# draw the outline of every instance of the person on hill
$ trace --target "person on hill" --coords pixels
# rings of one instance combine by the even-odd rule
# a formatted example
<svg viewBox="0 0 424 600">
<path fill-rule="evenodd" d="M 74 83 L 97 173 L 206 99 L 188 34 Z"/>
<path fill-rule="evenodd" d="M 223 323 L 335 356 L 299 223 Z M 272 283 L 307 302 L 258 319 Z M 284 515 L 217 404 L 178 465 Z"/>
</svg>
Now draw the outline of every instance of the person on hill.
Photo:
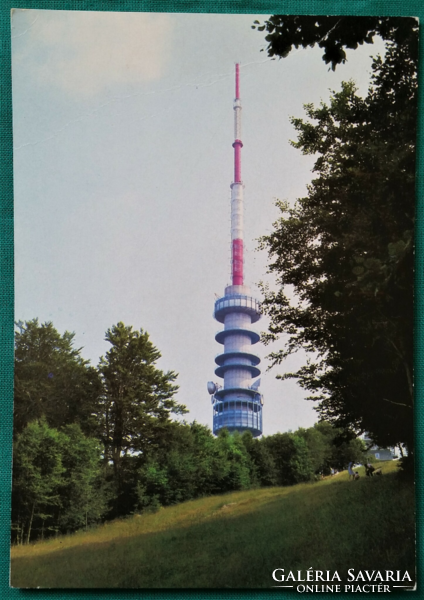
<svg viewBox="0 0 424 600">
<path fill-rule="evenodd" d="M 375 470 L 375 468 L 370 463 L 366 463 L 365 466 L 366 476 L 370 476 L 372 477 Z"/>
<path fill-rule="evenodd" d="M 349 480 L 354 478 L 355 475 L 353 471 L 353 462 L 349 462 L 348 466 L 348 470 Z"/>
</svg>

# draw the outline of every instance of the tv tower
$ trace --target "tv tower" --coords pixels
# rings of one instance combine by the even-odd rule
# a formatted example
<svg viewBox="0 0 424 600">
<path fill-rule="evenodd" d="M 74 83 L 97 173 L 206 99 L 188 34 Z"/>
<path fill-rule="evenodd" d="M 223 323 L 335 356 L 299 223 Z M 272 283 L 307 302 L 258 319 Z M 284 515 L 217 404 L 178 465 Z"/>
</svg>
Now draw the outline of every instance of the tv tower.
<svg viewBox="0 0 424 600">
<path fill-rule="evenodd" d="M 241 177 L 241 149 L 243 145 L 241 139 L 241 103 L 239 89 L 239 64 L 236 64 L 235 83 L 234 118 L 235 139 L 233 144 L 234 152 L 234 180 L 231 186 L 231 233 L 232 285 L 226 286 L 224 296 L 215 301 L 214 318 L 225 326 L 215 337 L 216 341 L 224 346 L 224 351 L 215 358 L 217 366 L 214 373 L 224 380 L 223 385 L 208 381 L 208 389 L 213 406 L 213 431 L 216 435 L 221 429 L 226 428 L 231 432 L 249 430 L 255 437 L 262 434 L 262 411 L 263 399 L 258 390 L 261 380 L 251 381 L 260 375 L 260 358 L 251 352 L 251 346 L 259 341 L 260 337 L 258 333 L 251 329 L 251 325 L 259 320 L 261 315 L 259 301 L 251 296 L 250 288 L 244 285 L 244 263 L 243 252 L 244 248 L 243 201 L 243 185 Z"/>
</svg>

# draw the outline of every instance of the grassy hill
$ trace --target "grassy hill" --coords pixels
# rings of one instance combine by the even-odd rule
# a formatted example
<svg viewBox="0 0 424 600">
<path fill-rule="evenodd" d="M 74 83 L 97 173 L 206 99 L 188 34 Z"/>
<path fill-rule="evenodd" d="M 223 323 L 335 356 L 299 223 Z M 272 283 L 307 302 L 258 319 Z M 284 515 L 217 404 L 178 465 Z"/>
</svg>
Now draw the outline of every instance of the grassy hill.
<svg viewBox="0 0 424 600">
<path fill-rule="evenodd" d="M 411 577 L 414 572 L 414 490 L 411 484 L 400 481 L 396 476 L 396 463 L 383 463 L 383 476 L 349 481 L 346 473 L 312 484 L 304 484 L 291 487 L 258 489 L 205 498 L 162 509 L 153 514 L 145 514 L 106 524 L 86 532 L 12 548 L 11 584 L 15 587 L 128 587 L 151 588 L 268 588 L 276 584 L 271 577 L 274 569 L 296 570 L 309 568 L 336 571 L 343 577 L 348 569 L 409 570 Z"/>
</svg>

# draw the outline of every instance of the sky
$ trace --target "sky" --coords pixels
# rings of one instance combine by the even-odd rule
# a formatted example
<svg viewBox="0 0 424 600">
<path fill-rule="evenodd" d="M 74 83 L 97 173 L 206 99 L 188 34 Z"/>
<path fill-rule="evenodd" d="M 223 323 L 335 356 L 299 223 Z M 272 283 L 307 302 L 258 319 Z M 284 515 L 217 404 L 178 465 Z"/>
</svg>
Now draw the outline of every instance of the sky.
<svg viewBox="0 0 424 600">
<path fill-rule="evenodd" d="M 306 194 L 315 160 L 289 145 L 296 136 L 289 117 L 304 117 L 303 104 L 328 102 L 332 90 L 338 90 L 342 81 L 353 79 L 363 95 L 368 89 L 372 56 L 385 51 L 380 41 L 347 53 L 348 61 L 333 72 L 322 62 L 320 49 L 299 49 L 283 60 L 269 60 L 263 33 L 250 28 L 255 18 L 262 22 L 267 15 L 231 15 L 15 10 L 12 15 L 12 71 L 15 221 L 15 320 L 51 321 L 60 332 L 75 331 L 75 345 L 94 366 L 108 350 L 105 331 L 119 321 L 145 331 L 162 354 L 158 367 L 178 372 L 178 400 L 190 409 L 186 419 L 212 426 L 212 410 L 206 382 L 216 381 L 214 357 L 223 350 L 213 337 L 223 327 L 213 319 L 214 303 L 230 282 L 230 186 L 233 175 L 233 129 L 234 63 L 240 62 L 242 113 L 242 177 L 245 188 L 245 282 L 260 300 L 259 281 L 276 284 L 267 272 L 267 254 L 257 249 L 259 237 L 271 232 L 278 215 L 276 199 L 292 202 Z M 253 350 L 262 357 L 261 391 L 264 396 L 263 429 L 265 435 L 312 426 L 318 415 L 295 380 L 280 381 L 275 376 L 298 369 L 306 358 L 301 352 L 269 371 L 268 353 L 284 346 L 284 338 L 269 347 L 257 344 Z M 266 317 L 255 325 L 258 331 L 267 331 Z"/>
</svg>

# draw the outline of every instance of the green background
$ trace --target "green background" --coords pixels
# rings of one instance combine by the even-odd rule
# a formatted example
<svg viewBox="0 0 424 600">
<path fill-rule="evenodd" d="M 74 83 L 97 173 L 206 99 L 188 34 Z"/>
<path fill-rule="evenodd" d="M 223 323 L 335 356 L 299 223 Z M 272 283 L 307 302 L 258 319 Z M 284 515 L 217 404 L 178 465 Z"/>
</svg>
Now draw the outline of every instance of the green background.
<svg viewBox="0 0 424 600">
<path fill-rule="evenodd" d="M 258 591 L 199 590 L 195 591 L 107 590 L 18 590 L 9 588 L 9 546 L 12 437 L 14 301 L 13 274 L 13 176 L 10 35 L 10 8 L 30 8 L 62 10 L 181 12 L 279 14 L 414 16 L 424 23 L 424 0 L 282 0 L 278 1 L 252 0 L 86 0 L 30 0 L 22 1 L 0 0 L 0 153 L 0 354 L 2 367 L 0 373 L 0 598 L 48 598 L 137 599 L 228 599 L 256 599 L 299 596 L 296 592 Z M 421 597 L 423 588 L 422 579 L 424 572 L 422 554 L 424 481 L 422 474 L 424 443 L 423 377 L 424 357 L 423 329 L 424 323 L 424 284 L 423 271 L 424 221 L 423 209 L 424 173 L 422 161 L 424 154 L 424 85 L 421 84 L 419 98 L 417 195 L 415 336 L 416 344 L 415 362 L 417 474 L 417 555 L 418 587 L 416 592 L 403 592 Z M 419 82 L 423 83 L 424 63 L 424 43 L 420 47 Z M 341 593 L 336 596 L 340 598 L 353 595 Z M 401 592 L 392 594 L 392 599 L 400 596 Z M 334 594 L 320 594 L 320 597 L 330 597 Z"/>
</svg>

